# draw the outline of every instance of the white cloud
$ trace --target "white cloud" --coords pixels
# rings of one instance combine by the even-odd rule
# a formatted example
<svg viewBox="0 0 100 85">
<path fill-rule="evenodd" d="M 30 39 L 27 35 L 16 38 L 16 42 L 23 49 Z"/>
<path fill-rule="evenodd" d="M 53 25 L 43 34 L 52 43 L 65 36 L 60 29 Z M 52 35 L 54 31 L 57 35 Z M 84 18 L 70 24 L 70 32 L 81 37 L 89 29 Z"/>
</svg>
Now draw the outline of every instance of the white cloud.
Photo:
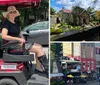
<svg viewBox="0 0 100 85">
<path fill-rule="evenodd" d="M 92 4 L 93 0 L 82 0 L 82 2 L 80 6 L 81 7 L 87 9 L 89 6 L 92 7 Z"/>
<path fill-rule="evenodd" d="M 61 9 L 62 8 L 56 7 L 52 7 L 57 11 L 55 12 L 59 12 Z"/>
<path fill-rule="evenodd" d="M 100 10 L 100 0 L 94 5 L 94 9 L 96 10 Z M 98 5 L 98 3 L 99 3 L 99 4 Z"/>
<path fill-rule="evenodd" d="M 58 1 L 55 3 L 60 4 L 67 5 L 65 4 L 69 1 L 67 0 L 56 0 Z"/>
<path fill-rule="evenodd" d="M 79 6 L 85 9 L 87 9 L 89 7 L 94 7 L 97 11 L 99 9 L 100 11 L 100 0 L 57 0 L 56 4 L 65 5 L 63 6 L 67 9 L 71 9 L 73 5 L 74 6 Z"/>
</svg>

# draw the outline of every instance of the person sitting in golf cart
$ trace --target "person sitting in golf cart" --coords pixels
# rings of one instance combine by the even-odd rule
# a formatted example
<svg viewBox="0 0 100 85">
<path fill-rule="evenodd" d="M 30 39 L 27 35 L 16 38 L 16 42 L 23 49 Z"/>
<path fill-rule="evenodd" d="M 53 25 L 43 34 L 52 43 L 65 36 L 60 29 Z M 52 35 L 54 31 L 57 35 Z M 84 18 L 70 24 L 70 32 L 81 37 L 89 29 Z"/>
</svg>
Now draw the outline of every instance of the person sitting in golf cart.
<svg viewBox="0 0 100 85">
<path fill-rule="evenodd" d="M 44 73 L 48 75 L 48 60 L 45 54 L 44 54 L 42 46 L 36 43 L 30 43 L 25 41 L 24 37 L 21 33 L 20 29 L 20 25 L 19 27 L 17 23 L 16 25 L 15 18 L 18 16 L 20 16 L 20 14 L 18 10 L 17 10 L 15 6 L 8 6 L 7 11 L 8 12 L 4 12 L 2 13 L 3 15 L 6 19 L 6 20 L 2 26 L 2 30 L 1 35 L 4 40 L 8 42 L 12 40 L 16 40 L 20 42 L 19 46 L 20 44 L 20 47 L 24 46 L 22 45 L 25 44 L 25 49 L 29 51 L 30 52 L 34 52 L 36 55 L 36 67 L 35 71 L 40 73 Z"/>
</svg>

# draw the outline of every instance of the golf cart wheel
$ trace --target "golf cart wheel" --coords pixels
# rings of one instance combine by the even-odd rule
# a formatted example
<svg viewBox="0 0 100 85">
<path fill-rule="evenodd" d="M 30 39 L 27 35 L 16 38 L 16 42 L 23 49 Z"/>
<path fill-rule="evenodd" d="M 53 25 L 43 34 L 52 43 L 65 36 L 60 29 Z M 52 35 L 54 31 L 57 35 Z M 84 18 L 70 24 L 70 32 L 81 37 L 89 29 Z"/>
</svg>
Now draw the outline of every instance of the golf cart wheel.
<svg viewBox="0 0 100 85">
<path fill-rule="evenodd" d="M 1 79 L 0 81 L 0 85 L 18 85 L 17 82 L 12 79 Z"/>
</svg>

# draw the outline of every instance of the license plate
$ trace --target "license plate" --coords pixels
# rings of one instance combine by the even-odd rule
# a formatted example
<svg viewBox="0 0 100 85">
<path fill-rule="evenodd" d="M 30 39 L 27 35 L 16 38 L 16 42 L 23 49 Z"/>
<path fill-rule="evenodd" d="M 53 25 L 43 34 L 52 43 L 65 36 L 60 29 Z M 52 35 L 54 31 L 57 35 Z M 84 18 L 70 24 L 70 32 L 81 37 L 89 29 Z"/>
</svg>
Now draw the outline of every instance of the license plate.
<svg viewBox="0 0 100 85">
<path fill-rule="evenodd" d="M 6 69 L 10 69 L 15 70 L 16 69 L 16 65 L 1 65 L 1 69 L 5 70 Z"/>
</svg>

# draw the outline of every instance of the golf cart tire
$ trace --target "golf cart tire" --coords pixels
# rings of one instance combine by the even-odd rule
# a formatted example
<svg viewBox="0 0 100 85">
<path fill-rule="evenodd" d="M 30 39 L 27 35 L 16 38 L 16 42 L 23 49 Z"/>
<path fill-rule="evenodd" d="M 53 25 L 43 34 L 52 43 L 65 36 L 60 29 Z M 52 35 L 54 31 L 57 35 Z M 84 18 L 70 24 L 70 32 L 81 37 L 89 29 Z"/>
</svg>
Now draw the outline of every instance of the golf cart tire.
<svg viewBox="0 0 100 85">
<path fill-rule="evenodd" d="M 0 85 L 18 85 L 18 83 L 12 79 L 5 78 L 0 80 Z"/>
</svg>

